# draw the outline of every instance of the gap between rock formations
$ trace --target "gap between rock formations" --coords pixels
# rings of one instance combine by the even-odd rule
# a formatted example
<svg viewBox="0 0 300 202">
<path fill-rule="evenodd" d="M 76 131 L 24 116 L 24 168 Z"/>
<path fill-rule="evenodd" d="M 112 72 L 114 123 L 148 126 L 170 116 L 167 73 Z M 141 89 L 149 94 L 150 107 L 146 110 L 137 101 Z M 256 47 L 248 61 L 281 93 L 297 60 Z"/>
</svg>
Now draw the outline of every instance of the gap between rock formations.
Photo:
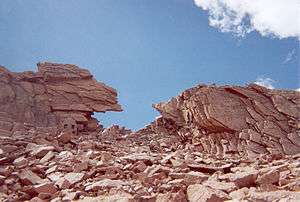
<svg viewBox="0 0 300 202">
<path fill-rule="evenodd" d="M 97 201 L 122 199 L 126 201 L 222 201 L 226 200 L 273 201 L 283 198 L 292 201 L 299 201 L 300 154 L 300 125 L 299 120 L 300 92 L 286 90 L 272 90 L 253 84 L 244 87 L 232 86 L 199 85 L 185 91 L 178 96 L 166 102 L 152 105 L 162 115 L 145 127 L 135 132 L 117 125 L 105 129 L 93 116 L 93 112 L 123 111 L 118 103 L 116 90 L 95 80 L 88 70 L 79 68 L 75 65 L 50 63 L 37 63 L 38 71 L 17 73 L 0 66 L 0 201 L 68 201 L 78 199 L 85 201 L 93 200 Z"/>
</svg>

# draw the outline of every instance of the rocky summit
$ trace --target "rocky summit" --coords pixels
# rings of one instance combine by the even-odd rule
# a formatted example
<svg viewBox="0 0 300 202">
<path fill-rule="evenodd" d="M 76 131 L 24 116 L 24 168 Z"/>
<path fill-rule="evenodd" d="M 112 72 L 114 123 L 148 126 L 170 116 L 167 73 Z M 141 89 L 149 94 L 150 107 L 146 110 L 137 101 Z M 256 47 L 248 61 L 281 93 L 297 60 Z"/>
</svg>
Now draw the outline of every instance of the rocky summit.
<svg viewBox="0 0 300 202">
<path fill-rule="evenodd" d="M 38 71 L 17 73 L 0 66 L 0 201 L 27 201 L 36 202 L 49 201 L 53 202 L 70 201 L 170 202 L 259 201 L 300 201 L 300 92 L 285 90 L 272 90 L 253 84 L 243 87 L 231 86 L 199 85 L 185 91 L 178 96 L 164 103 L 152 105 L 162 115 L 145 127 L 135 132 L 118 125 L 105 128 L 92 116 L 94 112 L 123 111 L 118 103 L 116 90 L 95 80 L 89 71 L 70 64 L 38 63 Z"/>
</svg>

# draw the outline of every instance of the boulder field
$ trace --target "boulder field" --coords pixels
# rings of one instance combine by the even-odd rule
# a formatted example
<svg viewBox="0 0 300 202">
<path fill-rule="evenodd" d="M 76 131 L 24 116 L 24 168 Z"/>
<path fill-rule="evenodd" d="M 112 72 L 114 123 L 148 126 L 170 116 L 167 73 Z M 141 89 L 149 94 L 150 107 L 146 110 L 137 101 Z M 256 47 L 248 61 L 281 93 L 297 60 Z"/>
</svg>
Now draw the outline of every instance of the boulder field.
<svg viewBox="0 0 300 202">
<path fill-rule="evenodd" d="M 80 68 L 75 65 L 50 63 L 37 63 L 38 71 L 17 73 L 0 66 L 0 201 L 25 201 L 36 202 L 49 201 L 53 202 L 66 201 L 170 202 L 259 201 L 300 201 L 300 92 L 288 90 L 272 90 L 253 84 L 244 87 L 236 86 L 219 86 L 202 84 L 187 90 L 166 102 L 152 105 L 162 115 L 139 131 L 132 131 L 117 124 L 105 129 L 94 116 L 94 112 L 123 111 L 118 103 L 116 90 L 95 80 L 88 70 Z"/>
</svg>

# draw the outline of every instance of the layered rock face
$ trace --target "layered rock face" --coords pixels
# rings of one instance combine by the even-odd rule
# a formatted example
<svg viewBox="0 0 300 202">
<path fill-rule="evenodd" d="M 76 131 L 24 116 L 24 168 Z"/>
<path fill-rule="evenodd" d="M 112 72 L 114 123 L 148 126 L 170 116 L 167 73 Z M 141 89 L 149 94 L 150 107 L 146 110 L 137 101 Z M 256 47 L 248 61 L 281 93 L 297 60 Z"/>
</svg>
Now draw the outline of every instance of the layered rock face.
<svg viewBox="0 0 300 202">
<path fill-rule="evenodd" d="M 121 111 L 121 107 L 117 102 L 117 93 L 114 89 L 96 81 L 88 70 L 82 69 L 74 65 L 49 63 L 38 63 L 38 72 L 27 72 L 17 73 L 11 72 L 3 67 L 0 68 L 0 135 L 8 135 L 17 130 L 25 124 L 41 127 L 55 127 L 59 125 L 63 125 L 67 126 L 73 123 L 67 120 L 73 119 L 77 124 L 81 124 L 81 127 L 95 127 L 97 121 L 90 116 L 95 112 Z"/>
<path fill-rule="evenodd" d="M 165 103 L 154 104 L 154 107 L 163 115 L 145 129 L 138 131 L 142 134 L 161 133 L 159 134 L 177 135 L 181 137 L 183 141 L 191 142 L 198 147 L 199 151 L 213 154 L 221 156 L 234 153 L 251 157 L 263 154 L 296 154 L 300 152 L 299 119 L 300 95 L 297 91 L 270 90 L 252 83 L 248 87 L 226 86 L 221 87 L 200 85 L 185 91 L 180 95 Z"/>
</svg>

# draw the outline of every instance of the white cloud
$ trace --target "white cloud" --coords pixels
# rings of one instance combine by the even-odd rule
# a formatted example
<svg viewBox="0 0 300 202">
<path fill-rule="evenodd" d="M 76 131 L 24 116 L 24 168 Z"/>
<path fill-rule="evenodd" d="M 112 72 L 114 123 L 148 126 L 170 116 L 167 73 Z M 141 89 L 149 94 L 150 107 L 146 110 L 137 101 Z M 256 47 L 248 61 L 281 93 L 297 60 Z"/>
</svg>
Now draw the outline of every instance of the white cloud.
<svg viewBox="0 0 300 202">
<path fill-rule="evenodd" d="M 196 5 L 204 10 L 207 10 L 209 14 L 209 25 L 219 29 L 223 32 L 232 32 L 241 37 L 254 30 L 258 31 L 263 36 L 271 36 L 280 38 L 297 37 L 300 41 L 300 0 L 194 0 Z"/>
<path fill-rule="evenodd" d="M 274 80 L 270 78 L 258 77 L 254 83 L 261 86 L 265 87 L 269 89 L 274 89 L 274 86 L 273 85 L 275 81 Z"/>
<path fill-rule="evenodd" d="M 296 89 L 295 90 L 295 91 L 300 92 L 300 88 Z"/>
<path fill-rule="evenodd" d="M 294 59 L 295 56 L 296 58 L 296 50 L 294 49 L 288 53 L 284 61 L 283 60 L 283 64 L 285 64 L 289 62 Z"/>
</svg>

